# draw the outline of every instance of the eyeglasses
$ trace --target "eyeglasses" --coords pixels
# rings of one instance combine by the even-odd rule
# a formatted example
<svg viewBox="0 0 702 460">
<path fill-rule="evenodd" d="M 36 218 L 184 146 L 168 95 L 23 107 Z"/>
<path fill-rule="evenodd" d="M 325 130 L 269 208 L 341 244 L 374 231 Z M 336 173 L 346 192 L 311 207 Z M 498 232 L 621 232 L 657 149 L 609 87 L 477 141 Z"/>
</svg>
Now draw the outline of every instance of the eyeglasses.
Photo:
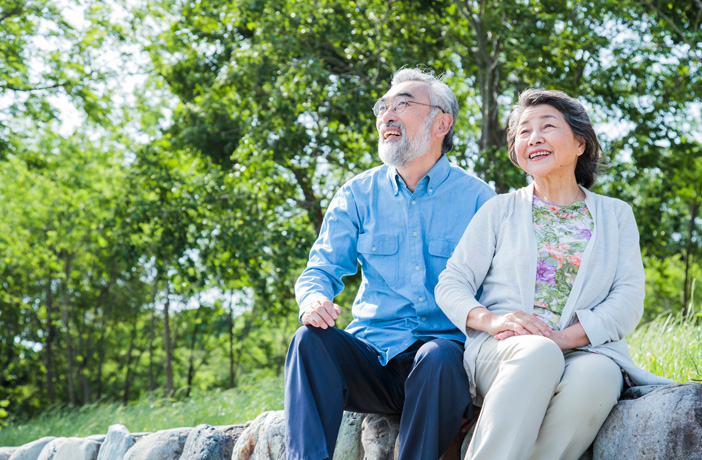
<svg viewBox="0 0 702 460">
<path fill-rule="evenodd" d="M 443 113 L 447 113 L 444 109 L 437 105 L 428 104 L 415 101 L 411 101 L 407 100 L 402 96 L 396 96 L 393 100 L 390 106 L 395 113 L 399 114 L 405 111 L 409 105 L 414 104 L 422 105 L 440 109 Z M 380 117 L 385 113 L 389 106 L 382 100 L 378 100 L 374 105 L 372 109 L 375 116 Z"/>
</svg>

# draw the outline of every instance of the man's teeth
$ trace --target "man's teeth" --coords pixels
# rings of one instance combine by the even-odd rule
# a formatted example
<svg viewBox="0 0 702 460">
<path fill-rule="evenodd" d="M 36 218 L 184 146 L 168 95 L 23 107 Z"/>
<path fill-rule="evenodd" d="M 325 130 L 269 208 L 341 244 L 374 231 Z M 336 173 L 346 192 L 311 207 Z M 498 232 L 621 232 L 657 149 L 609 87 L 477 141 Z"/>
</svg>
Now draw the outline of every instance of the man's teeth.
<svg viewBox="0 0 702 460">
<path fill-rule="evenodd" d="M 400 136 L 400 132 L 398 131 L 386 131 L 384 134 L 384 138 L 386 139 L 392 136 Z"/>
<path fill-rule="evenodd" d="M 550 152 L 546 151 L 541 151 L 532 154 L 528 157 L 531 159 L 538 158 L 538 157 L 545 156 L 550 154 Z"/>
</svg>

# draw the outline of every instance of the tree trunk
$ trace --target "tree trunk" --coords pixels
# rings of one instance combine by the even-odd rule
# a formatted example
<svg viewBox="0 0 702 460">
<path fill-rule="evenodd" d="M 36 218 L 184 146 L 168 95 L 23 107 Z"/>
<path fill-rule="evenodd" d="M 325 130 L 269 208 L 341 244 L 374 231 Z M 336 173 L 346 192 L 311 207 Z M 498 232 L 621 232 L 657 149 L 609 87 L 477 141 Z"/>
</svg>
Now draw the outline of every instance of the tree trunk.
<svg viewBox="0 0 702 460">
<path fill-rule="evenodd" d="M 134 348 L 138 325 L 138 318 L 135 318 L 134 322 L 134 326 L 130 335 L 130 340 L 126 358 L 126 370 L 124 382 L 123 392 L 123 396 L 122 400 L 124 405 L 128 404 L 129 400 L 129 395 L 131 383 L 132 376 L 131 363 L 131 359 Z"/>
<path fill-rule="evenodd" d="M 475 34 L 477 48 L 469 46 L 463 56 L 466 68 L 472 63 L 476 66 L 481 103 L 481 136 L 479 142 L 479 150 L 482 155 L 489 155 L 493 157 L 486 159 L 488 174 L 495 181 L 495 188 L 498 193 L 504 193 L 509 191 L 509 183 L 502 177 L 499 159 L 495 157 L 497 151 L 506 145 L 505 130 L 501 125 L 499 119 L 498 90 L 500 78 L 502 42 L 499 38 L 499 34 L 495 34 L 486 29 L 482 16 L 485 7 L 490 8 L 490 6 L 482 5 L 474 12 L 474 4 L 465 0 L 454 0 L 457 6 L 472 28 Z"/>
<path fill-rule="evenodd" d="M 242 356 L 244 348 L 242 344 L 249 334 L 251 330 L 254 323 L 254 315 L 253 314 L 246 316 L 247 315 L 242 315 L 244 318 L 244 326 L 240 335 L 238 341 L 240 345 L 237 351 L 235 359 L 232 363 L 232 373 L 231 377 L 232 387 L 236 386 L 236 368 L 237 368 Z"/>
<path fill-rule="evenodd" d="M 83 391 L 83 400 L 82 404 L 86 404 L 90 402 L 92 398 L 92 393 L 90 383 L 83 372 L 84 368 L 82 366 L 77 375 L 80 384 Z"/>
<path fill-rule="evenodd" d="M 100 337 L 97 343 L 98 358 L 97 369 L 97 398 L 98 400 L 102 398 L 103 386 L 103 369 L 106 351 L 105 338 L 106 333 L 110 321 L 113 308 L 113 298 L 109 293 L 116 275 L 114 268 L 108 284 L 101 293 L 100 298 L 103 300 L 106 307 L 103 311 L 102 320 L 102 325 Z"/>
<path fill-rule="evenodd" d="M 149 389 L 152 394 L 156 390 L 156 382 L 154 372 L 154 362 L 153 358 L 156 324 L 156 297 L 158 290 L 159 276 L 156 276 L 153 282 L 152 288 L 151 303 L 152 305 L 149 338 L 149 344 L 148 348 L 149 352 L 149 364 L 148 368 L 149 384 Z"/>
<path fill-rule="evenodd" d="M 45 287 L 46 303 L 47 327 L 47 335 L 45 343 L 45 356 L 46 378 L 46 384 L 47 394 L 49 401 L 52 406 L 56 401 L 54 379 L 53 343 L 56 334 L 55 327 L 53 323 L 53 302 L 52 279 L 50 276 Z"/>
<path fill-rule="evenodd" d="M 228 388 L 230 389 L 234 388 L 235 381 L 234 368 L 234 333 L 233 335 L 234 317 L 233 292 L 230 295 L 228 322 L 229 346 L 229 384 Z"/>
<path fill-rule="evenodd" d="M 64 261 L 64 275 L 65 277 L 61 291 L 62 303 L 61 309 L 62 317 L 66 331 L 66 339 L 67 381 L 68 388 L 69 404 L 74 407 L 77 401 L 76 399 L 74 378 L 75 374 L 74 365 L 74 359 L 75 361 L 72 339 L 71 322 L 72 306 L 70 297 L 68 284 L 70 279 L 71 265 L 71 256 L 65 256 Z"/>
<path fill-rule="evenodd" d="M 190 347 L 189 363 L 188 367 L 187 382 L 186 397 L 189 398 L 191 393 L 192 383 L 194 379 L 195 369 L 194 362 L 195 352 L 195 348 L 197 340 L 197 336 L 199 325 L 199 319 L 201 311 L 201 304 L 198 298 L 198 307 L 195 314 L 194 326 L 191 338 Z"/>
<path fill-rule="evenodd" d="M 174 392 L 174 387 L 172 365 L 172 347 L 170 333 L 169 315 L 170 301 L 169 290 L 167 286 L 166 293 L 166 300 L 163 307 L 164 313 L 164 334 L 163 338 L 164 342 L 165 360 L 166 388 L 166 396 L 172 396 Z"/>
<path fill-rule="evenodd" d="M 104 339 L 107 328 L 107 324 L 103 324 L 99 340 L 97 346 L 98 352 L 97 375 L 97 398 L 98 400 L 102 398 L 103 386 L 103 369 L 105 357 L 105 341 Z"/>
<path fill-rule="evenodd" d="M 694 239 L 695 221 L 699 213 L 700 202 L 694 200 L 690 205 L 690 216 L 688 228 L 688 233 L 685 251 L 685 272 L 683 296 L 682 308 L 683 316 L 686 318 L 690 310 L 691 284 L 691 278 L 690 273 L 694 249 Z"/>
</svg>

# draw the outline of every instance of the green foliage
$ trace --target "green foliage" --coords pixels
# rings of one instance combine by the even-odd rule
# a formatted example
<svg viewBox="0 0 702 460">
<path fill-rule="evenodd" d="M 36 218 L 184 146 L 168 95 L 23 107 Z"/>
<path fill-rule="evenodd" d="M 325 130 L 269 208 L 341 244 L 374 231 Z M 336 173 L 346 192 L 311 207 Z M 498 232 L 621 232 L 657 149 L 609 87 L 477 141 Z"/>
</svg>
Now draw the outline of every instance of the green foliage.
<svg viewBox="0 0 702 460">
<path fill-rule="evenodd" d="M 0 158 L 4 158 L 15 151 L 23 137 L 20 133 L 24 131 L 23 121 L 29 119 L 30 123 L 45 126 L 58 118 L 64 101 L 70 101 L 82 110 L 87 119 L 106 124 L 111 104 L 111 91 L 103 83 L 113 72 L 101 51 L 106 43 L 114 44 L 111 38 L 117 27 L 103 19 L 111 14 L 108 8 L 101 2 L 75 2 L 67 9 L 63 3 L 52 0 L 0 0 L 0 95 L 2 99 L 3 116 L 0 116 Z M 77 27 L 70 18 L 77 9 L 86 9 L 87 27 Z M 113 48 L 113 55 L 120 52 Z"/>
<path fill-rule="evenodd" d="M 5 426 L 7 422 L 4 419 L 9 415 L 5 408 L 6 408 L 10 405 L 8 400 L 0 400 L 0 428 L 1 430 L 3 426 Z"/>
</svg>

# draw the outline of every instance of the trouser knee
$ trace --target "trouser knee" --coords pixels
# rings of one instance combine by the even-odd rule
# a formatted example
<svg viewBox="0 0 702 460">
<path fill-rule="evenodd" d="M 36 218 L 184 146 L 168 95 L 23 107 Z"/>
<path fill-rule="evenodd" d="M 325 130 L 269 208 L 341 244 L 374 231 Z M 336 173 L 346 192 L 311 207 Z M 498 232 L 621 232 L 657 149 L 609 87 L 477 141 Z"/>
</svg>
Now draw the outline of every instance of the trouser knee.
<svg viewBox="0 0 702 460">
<path fill-rule="evenodd" d="M 612 405 L 616 404 L 622 388 L 623 379 L 619 366 L 608 357 L 592 353 L 580 353 L 569 363 L 564 379 L 570 391 L 580 395 L 587 400 L 600 400 Z"/>
<path fill-rule="evenodd" d="M 323 329 L 306 325 L 298 328 L 291 341 L 289 346 L 288 355 L 295 354 L 305 357 L 309 356 L 313 356 L 326 351 L 336 343 L 335 337 L 340 331 L 335 328 L 331 328 Z"/>
<path fill-rule="evenodd" d="M 545 337 L 537 336 L 524 337 L 528 344 L 522 351 L 524 360 L 528 363 L 538 367 L 551 368 L 558 373 L 562 373 L 565 367 L 565 361 L 563 352 L 555 342 Z"/>
<path fill-rule="evenodd" d="M 405 385 L 419 386 L 424 391 L 428 391 L 427 382 L 434 382 L 430 387 L 437 385 L 442 388 L 442 398 L 463 407 L 470 405 L 471 400 L 467 375 L 463 366 L 463 346 L 450 340 L 442 339 L 435 339 L 423 345 L 416 354 L 414 367 Z"/>
<path fill-rule="evenodd" d="M 454 372 L 456 371 L 465 372 L 462 363 L 463 351 L 462 347 L 455 342 L 444 339 L 435 339 L 423 345 L 418 351 L 415 357 L 415 368 L 426 367 L 435 370 Z"/>
</svg>

